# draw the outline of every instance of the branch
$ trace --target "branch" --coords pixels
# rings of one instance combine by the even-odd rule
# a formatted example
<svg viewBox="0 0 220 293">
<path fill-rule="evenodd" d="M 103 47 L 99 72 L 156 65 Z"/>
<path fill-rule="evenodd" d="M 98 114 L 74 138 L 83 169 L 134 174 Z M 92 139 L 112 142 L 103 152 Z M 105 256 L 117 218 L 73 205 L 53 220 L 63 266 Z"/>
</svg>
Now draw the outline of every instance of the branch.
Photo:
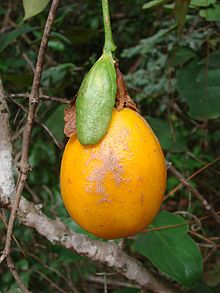
<svg viewBox="0 0 220 293">
<path fill-rule="evenodd" d="M 5 98 L 4 93 L 1 77 L 0 78 L 0 132 L 1 136 L 0 145 L 0 160 L 1 164 L 0 181 L 0 191 L 5 193 L 4 198 L 6 202 L 13 198 L 14 194 L 14 190 L 15 188 L 14 183 L 12 163 L 12 147 L 10 139 L 9 122 L 9 118 L 7 106 Z M 15 268 L 13 261 L 9 255 L 6 260 L 7 260 L 7 265 L 9 269 L 14 277 L 17 283 L 24 292 L 29 292 L 20 278 Z M 4 258 L 4 253 L 0 259 L 0 264 Z"/>
<path fill-rule="evenodd" d="M 194 194 L 194 195 L 201 203 L 204 208 L 208 211 L 209 211 L 212 216 L 216 221 L 219 225 L 220 223 L 220 218 L 219 216 L 212 206 L 197 189 L 192 186 L 184 177 L 172 164 L 168 163 L 167 166 L 168 170 L 175 176 L 176 176 L 183 185 Z"/>
<path fill-rule="evenodd" d="M 10 256 L 12 237 L 13 228 L 15 219 L 21 196 L 27 177 L 30 167 L 28 163 L 28 158 L 29 150 L 31 139 L 32 129 L 37 106 L 39 102 L 39 90 L 41 77 L 48 43 L 51 29 L 53 23 L 55 18 L 56 12 L 59 2 L 59 0 L 53 0 L 46 23 L 43 34 L 38 55 L 34 76 L 32 86 L 31 92 L 29 98 L 29 110 L 26 124 L 23 135 L 22 150 L 21 160 L 19 164 L 19 174 L 16 188 L 16 192 L 12 207 L 8 225 L 5 247 L 1 257 L 1 263 L 6 257 L 9 268 L 13 268 L 12 261 Z M 27 289 L 22 288 L 25 292 L 29 292 Z M 13 274 L 15 278 L 17 277 Z"/>
<path fill-rule="evenodd" d="M 33 228 L 40 234 L 52 243 L 59 245 L 80 254 L 88 257 L 93 260 L 111 267 L 131 281 L 136 283 L 143 288 L 146 288 L 156 293 L 170 293 L 181 292 L 178 288 L 178 291 L 170 282 L 163 280 L 159 277 L 153 274 L 140 263 L 122 251 L 116 243 L 112 241 L 106 242 L 91 239 L 87 236 L 70 231 L 67 226 L 58 219 L 54 220 L 50 219 L 40 210 L 38 205 L 36 205 L 22 197 L 21 198 L 17 215 L 20 222 L 26 226 Z M 8 209 L 12 209 L 12 204 L 6 201 L 5 198 L 0 195 L 0 205 Z"/>
<path fill-rule="evenodd" d="M 1 136 L 0 151 L 1 173 L 0 171 L 0 188 L 3 194 L 4 194 L 9 197 L 13 197 L 14 188 L 14 184 L 12 161 L 12 147 L 10 138 L 9 123 L 9 119 L 8 110 L 4 94 L 2 82 L 0 76 L 0 132 Z"/>
<path fill-rule="evenodd" d="M 63 98 L 53 96 L 43 95 L 45 94 L 41 95 L 40 94 L 40 99 L 52 101 L 61 103 L 62 104 L 66 104 L 70 103 L 70 100 Z M 6 96 L 13 99 L 14 98 L 29 98 L 29 93 L 12 93 L 8 94 L 7 92 Z"/>
<path fill-rule="evenodd" d="M 37 115 L 34 116 L 34 121 L 38 123 L 48 134 L 52 139 L 54 143 L 59 149 L 63 150 L 64 148 L 63 144 L 56 139 L 56 138 L 51 131 L 46 125 L 42 123 Z M 28 114 L 28 109 L 21 104 L 14 100 L 10 98 L 9 97 L 10 101 L 12 101 L 14 103 L 26 113 Z"/>
</svg>

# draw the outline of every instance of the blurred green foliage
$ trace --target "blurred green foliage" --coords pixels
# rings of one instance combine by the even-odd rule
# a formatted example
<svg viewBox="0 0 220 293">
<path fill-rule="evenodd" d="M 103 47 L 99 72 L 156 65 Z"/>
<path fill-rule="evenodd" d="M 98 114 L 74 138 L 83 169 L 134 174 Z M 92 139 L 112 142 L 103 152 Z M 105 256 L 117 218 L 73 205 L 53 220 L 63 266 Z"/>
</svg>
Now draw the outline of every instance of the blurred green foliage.
<svg viewBox="0 0 220 293">
<path fill-rule="evenodd" d="M 186 178 L 219 156 L 220 128 L 220 42 L 219 37 L 220 7 L 216 0 L 191 0 L 185 18 L 176 23 L 174 15 L 174 1 L 161 1 L 121 0 L 110 2 L 114 38 L 117 45 L 116 57 L 119 61 L 130 94 L 137 104 L 141 113 L 148 121 L 159 138 L 167 158 Z M 101 9 L 101 1 L 83 0 L 76 1 L 62 0 L 52 31 L 41 84 L 42 95 L 71 99 L 75 96 L 84 76 L 101 54 L 103 43 L 103 33 Z M 30 90 L 38 49 L 49 7 L 48 1 L 38 1 L 38 8 L 29 8 L 24 12 L 22 1 L 10 1 L 2 0 L 0 6 L 0 24 L 1 28 L 0 45 L 0 69 L 6 94 L 8 98 L 15 164 L 20 160 L 22 133 L 26 115 L 19 105 L 28 108 L 27 96 L 10 98 L 10 94 L 28 93 Z M 90 276 L 99 273 L 113 273 L 110 269 L 48 242 L 35 232 L 16 223 L 14 234 L 18 242 L 13 244 L 13 257 L 18 271 L 25 284 L 35 292 L 103 292 L 104 282 L 90 281 Z M 59 170 L 62 153 L 46 130 L 36 122 L 33 130 L 29 161 L 32 167 L 24 192 L 26 197 L 38 204 L 42 203 L 44 213 L 53 218 L 59 217 L 73 230 L 80 233 L 87 233 L 69 218 L 61 200 L 59 186 Z M 189 292 L 219 292 L 219 253 L 217 249 L 210 255 L 211 248 L 205 240 L 195 237 L 199 245 L 204 263 L 203 281 L 196 284 Z M 63 113 L 65 106 L 59 102 L 41 99 L 37 114 L 40 120 L 52 133 L 61 146 L 67 141 L 63 134 Z M 163 209 L 172 212 L 185 212 L 186 220 L 191 220 L 191 216 L 200 217 L 206 215 L 199 202 L 185 188 L 181 188 L 163 203 Z M 192 184 L 200 190 L 217 211 L 220 201 L 219 178 L 219 161 L 196 176 Z M 143 264 L 152 267 L 148 259 L 160 270 L 172 276 L 164 267 L 163 257 L 168 254 L 159 255 L 157 263 L 153 257 L 154 253 L 149 252 L 147 239 L 161 234 L 152 232 L 125 241 L 125 249 L 131 255 L 138 258 Z M 4 264 L 0 269 L 0 292 L 21 292 Z M 208 217 L 197 232 L 206 238 L 219 236 L 217 224 Z M 140 292 L 135 285 L 121 286 L 108 283 L 109 292 L 119 293 Z M 4 223 L 8 218 L 8 213 L 1 210 L 0 233 L 0 250 L 3 250 L 6 228 Z M 167 194 L 180 182 L 170 174 L 167 185 Z M 108 278 L 124 282 L 122 277 L 115 273 Z M 181 276 L 175 279 L 180 283 L 188 285 L 193 284 L 188 279 L 183 282 Z M 171 250 L 170 263 L 172 269 L 176 263 Z M 214 282 L 208 274 L 211 269 L 215 276 Z M 181 36 L 177 34 L 179 25 L 183 25 Z M 174 244 L 178 247 L 179 238 Z M 141 248 L 137 244 L 141 240 Z M 155 241 L 159 247 L 161 242 Z M 169 213 L 166 220 L 171 217 Z"/>
</svg>

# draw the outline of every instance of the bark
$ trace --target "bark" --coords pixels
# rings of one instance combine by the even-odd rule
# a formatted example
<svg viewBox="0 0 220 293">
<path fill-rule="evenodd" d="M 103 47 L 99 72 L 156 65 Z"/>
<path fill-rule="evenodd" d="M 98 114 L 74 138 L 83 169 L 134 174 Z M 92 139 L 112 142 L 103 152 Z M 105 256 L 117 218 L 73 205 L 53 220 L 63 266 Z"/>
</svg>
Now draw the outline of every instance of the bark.
<svg viewBox="0 0 220 293">
<path fill-rule="evenodd" d="M 42 205 L 36 205 L 22 197 L 20 201 L 17 217 L 23 225 L 33 228 L 52 243 L 64 247 L 77 253 L 78 254 L 86 256 L 93 260 L 104 264 L 112 268 L 123 275 L 128 279 L 136 283 L 142 287 L 157 293 L 168 293 L 181 292 L 180 290 L 175 288 L 171 283 L 153 274 L 135 259 L 131 257 L 121 250 L 117 244 L 113 241 L 105 242 L 91 239 L 85 235 L 80 234 L 70 231 L 66 225 L 58 219 L 54 220 L 50 219 L 41 211 Z M 0 205 L 6 208 L 11 209 L 12 204 L 6 200 L 1 194 L 0 197 Z"/>
<path fill-rule="evenodd" d="M 2 83 L 1 78 L 0 76 L 0 191 L 7 197 L 12 197 L 14 193 L 14 180 L 13 175 L 12 154 L 12 148 L 10 138 L 9 125 L 8 120 L 9 122 L 9 117 L 7 105 L 5 99 Z"/>
</svg>

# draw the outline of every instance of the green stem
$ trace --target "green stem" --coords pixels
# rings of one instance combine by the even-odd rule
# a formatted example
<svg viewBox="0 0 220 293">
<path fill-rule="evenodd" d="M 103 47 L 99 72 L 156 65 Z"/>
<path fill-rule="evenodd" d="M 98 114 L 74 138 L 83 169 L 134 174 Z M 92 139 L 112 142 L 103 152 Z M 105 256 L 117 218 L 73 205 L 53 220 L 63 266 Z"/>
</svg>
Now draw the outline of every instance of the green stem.
<svg viewBox="0 0 220 293">
<path fill-rule="evenodd" d="M 104 45 L 103 52 L 114 52 L 116 49 L 116 47 L 113 40 L 111 28 L 110 18 L 109 9 L 108 0 L 102 0 L 102 4 L 103 18 L 104 25 L 105 37 L 105 41 Z"/>
</svg>

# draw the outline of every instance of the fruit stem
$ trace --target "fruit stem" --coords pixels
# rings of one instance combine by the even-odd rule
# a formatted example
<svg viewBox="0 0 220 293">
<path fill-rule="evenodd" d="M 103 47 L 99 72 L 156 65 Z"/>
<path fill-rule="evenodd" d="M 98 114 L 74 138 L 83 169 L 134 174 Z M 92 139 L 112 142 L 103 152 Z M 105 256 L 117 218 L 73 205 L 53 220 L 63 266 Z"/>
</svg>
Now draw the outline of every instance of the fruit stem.
<svg viewBox="0 0 220 293">
<path fill-rule="evenodd" d="M 103 19 L 104 27 L 105 37 L 105 41 L 103 49 L 104 54 L 105 53 L 114 52 L 116 49 L 116 45 L 115 45 L 113 40 L 111 26 L 109 10 L 108 0 L 102 0 L 102 5 Z"/>
</svg>

